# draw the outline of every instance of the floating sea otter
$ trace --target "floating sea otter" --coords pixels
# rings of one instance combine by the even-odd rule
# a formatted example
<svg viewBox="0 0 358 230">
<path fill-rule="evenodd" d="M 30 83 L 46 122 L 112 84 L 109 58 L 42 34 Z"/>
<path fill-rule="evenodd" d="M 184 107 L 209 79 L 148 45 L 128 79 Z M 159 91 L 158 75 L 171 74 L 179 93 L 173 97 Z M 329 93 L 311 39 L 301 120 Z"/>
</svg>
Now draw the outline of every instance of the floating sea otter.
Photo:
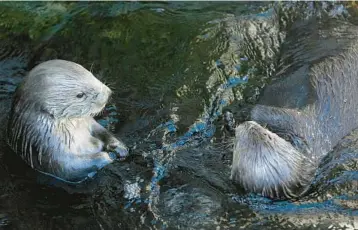
<svg viewBox="0 0 358 230">
<path fill-rule="evenodd" d="M 40 64 L 30 71 L 16 91 L 13 102 L 8 124 L 7 135 L 7 140 L 12 149 L 16 152 L 33 168 L 39 171 L 69 182 L 79 182 L 92 175 L 118 157 L 123 157 L 127 155 L 128 151 L 125 145 L 94 120 L 93 116 L 101 112 L 105 106 L 111 94 L 111 90 L 80 65 L 69 61 L 59 60 L 52 60 Z"/>
<path fill-rule="evenodd" d="M 330 21 L 301 23 L 293 27 L 283 47 L 284 53 L 281 60 L 280 71 L 277 75 L 277 80 L 265 89 L 258 103 L 251 112 L 251 119 L 241 124 L 235 128 L 235 137 L 231 179 L 238 183 L 248 191 L 261 194 L 273 198 L 293 198 L 304 194 L 307 190 L 321 159 L 345 136 L 358 126 L 358 28 L 346 22 L 331 20 Z"/>
</svg>

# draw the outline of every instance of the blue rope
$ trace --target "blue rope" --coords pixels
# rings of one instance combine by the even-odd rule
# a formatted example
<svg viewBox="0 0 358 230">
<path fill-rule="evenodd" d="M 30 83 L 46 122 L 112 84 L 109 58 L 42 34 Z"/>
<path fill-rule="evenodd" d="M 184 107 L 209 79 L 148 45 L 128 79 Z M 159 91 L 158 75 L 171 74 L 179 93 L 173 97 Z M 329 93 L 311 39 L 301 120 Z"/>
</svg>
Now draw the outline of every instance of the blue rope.
<svg viewBox="0 0 358 230">
<path fill-rule="evenodd" d="M 354 209 L 348 209 L 338 204 L 337 200 L 343 200 L 350 201 L 348 200 L 354 201 L 358 199 L 358 195 L 350 197 L 346 195 L 339 196 L 320 202 L 316 202 L 304 203 L 296 204 L 289 201 L 274 201 L 268 198 L 253 194 L 250 194 L 246 196 L 233 196 L 232 200 L 239 203 L 249 205 L 250 208 L 256 211 L 260 211 L 262 213 L 272 214 L 274 213 L 287 214 L 292 213 L 296 214 L 301 213 L 306 213 L 309 211 L 310 213 L 317 212 L 321 213 L 326 212 L 332 212 L 344 214 L 349 215 L 358 215 L 358 210 Z"/>
</svg>

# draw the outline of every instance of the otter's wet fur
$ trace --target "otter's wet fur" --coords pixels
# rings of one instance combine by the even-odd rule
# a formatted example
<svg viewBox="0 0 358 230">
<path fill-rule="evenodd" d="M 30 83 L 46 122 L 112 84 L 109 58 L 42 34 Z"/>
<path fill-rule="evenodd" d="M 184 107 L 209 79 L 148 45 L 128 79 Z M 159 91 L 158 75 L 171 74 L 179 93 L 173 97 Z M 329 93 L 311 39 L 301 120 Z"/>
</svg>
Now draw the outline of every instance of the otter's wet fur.
<svg viewBox="0 0 358 230">
<path fill-rule="evenodd" d="M 124 157 L 128 152 L 126 146 L 103 127 L 95 121 L 93 117 L 102 111 L 112 93 L 110 89 L 96 78 L 90 72 L 80 65 L 73 62 L 62 60 L 49 60 L 38 65 L 30 71 L 21 84 L 16 90 L 12 104 L 7 130 L 7 140 L 12 149 L 17 153 L 33 168 L 43 173 L 50 175 L 67 182 L 80 182 L 93 175 L 100 169 L 109 164 L 119 155 Z"/>
<path fill-rule="evenodd" d="M 283 52 L 279 67 L 273 83 L 266 87 L 257 104 L 252 110 L 250 120 L 242 123 L 235 128 L 235 136 L 231 178 L 249 192 L 259 193 L 268 197 L 282 199 L 299 197 L 306 194 L 314 177 L 315 172 L 321 160 L 344 137 L 358 127 L 358 28 L 347 22 L 336 20 L 322 20 L 295 23 L 282 48 Z"/>
</svg>

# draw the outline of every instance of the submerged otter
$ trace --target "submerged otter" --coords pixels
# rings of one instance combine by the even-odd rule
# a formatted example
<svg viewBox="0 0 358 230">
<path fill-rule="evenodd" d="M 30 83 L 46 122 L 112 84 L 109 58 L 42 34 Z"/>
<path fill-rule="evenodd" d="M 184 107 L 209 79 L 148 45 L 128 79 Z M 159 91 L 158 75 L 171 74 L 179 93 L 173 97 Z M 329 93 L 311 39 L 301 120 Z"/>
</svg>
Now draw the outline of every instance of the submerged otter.
<svg viewBox="0 0 358 230">
<path fill-rule="evenodd" d="M 287 40 L 283 47 L 284 52 L 276 81 L 265 89 L 258 103 L 251 111 L 251 119 L 241 124 L 235 128 L 235 137 L 231 179 L 238 183 L 248 191 L 261 194 L 273 198 L 294 198 L 306 193 L 321 159 L 345 136 L 358 126 L 358 28 L 346 22 L 333 20 L 323 21 L 317 22 L 311 22 L 297 24 L 288 35 Z"/>
<path fill-rule="evenodd" d="M 94 120 L 93 116 L 101 112 L 105 106 L 111 94 L 111 90 L 96 78 L 90 72 L 80 65 L 69 61 L 61 60 L 52 60 L 41 63 L 30 71 L 15 93 L 9 118 L 7 133 L 7 140 L 12 149 L 16 152 L 33 168 L 41 172 L 68 182 L 79 182 L 93 175 L 100 169 L 110 163 L 118 157 L 123 157 L 127 155 L 128 151 L 125 145 Z"/>
</svg>

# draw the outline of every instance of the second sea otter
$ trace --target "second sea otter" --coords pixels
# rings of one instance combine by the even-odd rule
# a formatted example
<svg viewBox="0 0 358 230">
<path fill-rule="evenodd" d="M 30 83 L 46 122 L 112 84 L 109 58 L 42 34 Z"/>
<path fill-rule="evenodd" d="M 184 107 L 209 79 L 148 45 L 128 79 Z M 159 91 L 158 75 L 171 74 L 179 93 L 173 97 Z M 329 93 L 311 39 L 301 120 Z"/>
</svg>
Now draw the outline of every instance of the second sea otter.
<svg viewBox="0 0 358 230">
<path fill-rule="evenodd" d="M 322 158 L 345 136 L 358 127 L 358 28 L 346 22 L 334 20 L 314 22 L 297 23 L 288 35 L 287 40 L 283 45 L 284 52 L 282 56 L 276 81 L 265 89 L 258 103 L 251 111 L 251 119 L 241 124 L 235 128 L 234 150 L 231 175 L 231 179 L 249 191 L 273 198 L 290 198 L 302 195 L 307 189 Z"/>
</svg>

